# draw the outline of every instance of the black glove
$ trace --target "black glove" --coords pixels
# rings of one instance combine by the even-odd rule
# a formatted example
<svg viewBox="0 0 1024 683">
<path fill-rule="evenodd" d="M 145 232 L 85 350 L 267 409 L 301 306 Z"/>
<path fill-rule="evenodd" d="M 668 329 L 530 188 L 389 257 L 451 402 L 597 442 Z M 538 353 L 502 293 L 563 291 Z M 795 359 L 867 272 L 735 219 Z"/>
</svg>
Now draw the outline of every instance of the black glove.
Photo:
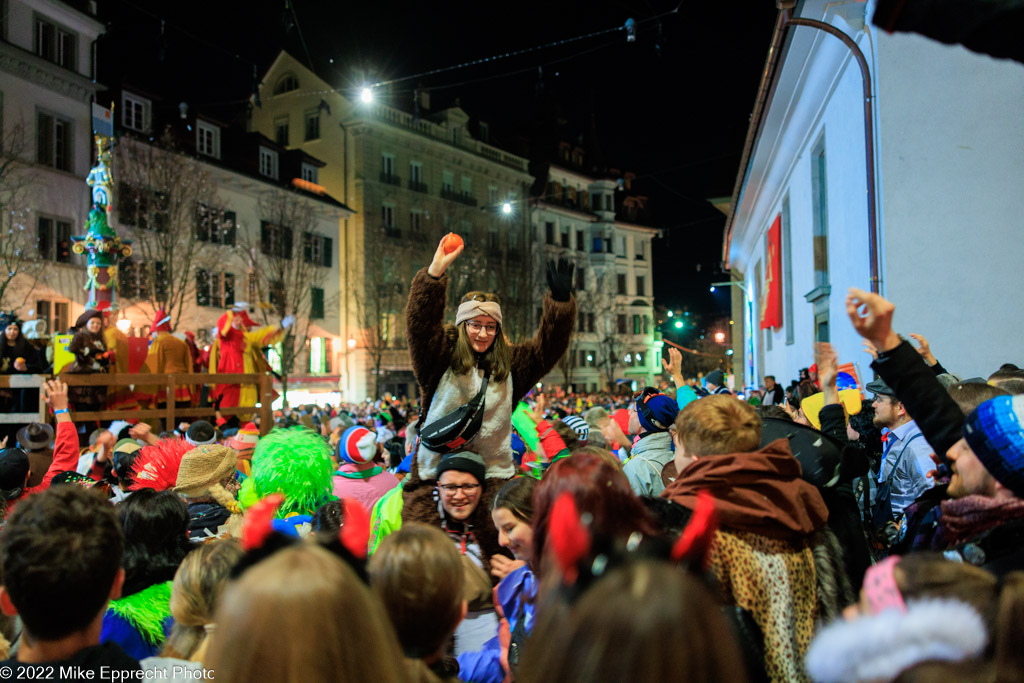
<svg viewBox="0 0 1024 683">
<path fill-rule="evenodd" d="M 573 292 L 575 264 L 564 257 L 560 257 L 557 263 L 553 260 L 549 261 L 547 269 L 547 281 L 552 294 L 552 298 L 557 301 L 566 302 L 570 300 Z"/>
</svg>

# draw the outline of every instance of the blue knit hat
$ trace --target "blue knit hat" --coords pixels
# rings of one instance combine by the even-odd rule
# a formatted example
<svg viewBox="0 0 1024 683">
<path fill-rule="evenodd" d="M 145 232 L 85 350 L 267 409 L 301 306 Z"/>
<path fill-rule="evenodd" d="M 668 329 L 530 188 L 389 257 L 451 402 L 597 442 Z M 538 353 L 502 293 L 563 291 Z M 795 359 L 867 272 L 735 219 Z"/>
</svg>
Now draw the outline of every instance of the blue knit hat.
<svg viewBox="0 0 1024 683">
<path fill-rule="evenodd" d="M 679 412 L 678 405 L 675 400 L 653 388 L 647 387 L 635 400 L 637 415 L 640 425 L 645 431 L 652 432 L 666 431 L 674 422 Z"/>
<path fill-rule="evenodd" d="M 967 417 L 963 429 L 964 437 L 987 471 L 1000 483 L 1009 489 L 1018 497 L 1024 498 L 1024 395 L 995 397 L 983 403 Z"/>
</svg>

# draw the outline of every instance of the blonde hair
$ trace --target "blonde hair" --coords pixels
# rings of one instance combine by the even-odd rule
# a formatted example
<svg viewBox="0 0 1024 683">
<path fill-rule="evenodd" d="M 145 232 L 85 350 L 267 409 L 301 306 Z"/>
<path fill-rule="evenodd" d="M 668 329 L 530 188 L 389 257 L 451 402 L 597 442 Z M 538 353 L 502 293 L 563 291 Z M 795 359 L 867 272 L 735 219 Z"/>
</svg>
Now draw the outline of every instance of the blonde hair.
<svg viewBox="0 0 1024 683">
<path fill-rule="evenodd" d="M 248 682 L 258 680 L 292 683 L 327 680 L 346 681 L 391 681 L 404 679 L 403 658 L 390 623 L 378 599 L 343 561 L 323 548 L 311 543 L 302 543 L 279 551 L 245 571 L 239 579 L 228 585 L 216 611 L 217 630 L 212 635 L 205 665 L 212 670 L 218 683 Z"/>
<path fill-rule="evenodd" d="M 754 407 L 729 395 L 712 395 L 690 403 L 676 416 L 675 427 L 679 439 L 689 456 L 702 456 L 749 452 L 756 450 L 760 447 L 762 422 Z"/>
<path fill-rule="evenodd" d="M 395 627 L 400 644 L 408 657 L 423 658 L 437 653 L 461 621 L 465 576 L 461 558 L 451 539 L 437 528 L 420 523 L 409 523 L 383 539 L 379 548 L 372 557 L 368 566 L 372 586 L 379 596 Z"/>
<path fill-rule="evenodd" d="M 244 554 L 239 542 L 230 539 L 207 542 L 187 555 L 174 576 L 170 601 L 170 610 L 175 622 L 160 656 L 201 661 L 206 649 L 207 641 L 206 625 L 212 622 L 214 612 L 231 570 Z"/>
</svg>

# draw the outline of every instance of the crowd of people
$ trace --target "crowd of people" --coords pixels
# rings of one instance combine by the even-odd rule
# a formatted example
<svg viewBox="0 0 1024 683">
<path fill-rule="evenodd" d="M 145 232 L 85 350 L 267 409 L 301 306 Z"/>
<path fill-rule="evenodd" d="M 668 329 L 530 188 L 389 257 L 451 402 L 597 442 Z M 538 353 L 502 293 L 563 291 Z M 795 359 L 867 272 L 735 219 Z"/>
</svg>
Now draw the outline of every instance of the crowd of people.
<svg viewBox="0 0 1024 683">
<path fill-rule="evenodd" d="M 0 668 L 15 679 L 71 680 L 70 671 L 97 671 L 99 677 L 220 680 L 589 681 L 677 680 L 838 681 L 1021 680 L 1024 675 L 1024 428 L 1024 373 L 1008 364 L 987 377 L 961 380 L 937 363 L 926 340 L 906 341 L 892 328 L 894 305 L 877 295 L 849 290 L 850 321 L 875 354 L 870 405 L 842 390 L 835 351 L 817 344 L 814 367 L 789 392 L 769 378 L 758 392 L 733 393 L 719 370 L 694 383 L 682 379 L 674 353 L 664 363 L 674 386 L 648 387 L 627 396 L 529 393 L 565 351 L 576 314 L 571 264 L 551 264 L 540 329 L 530 341 L 512 345 L 502 333 L 501 299 L 485 291 L 465 294 L 451 323 L 445 323 L 446 271 L 463 249 L 445 252 L 443 241 L 433 259 L 412 281 L 407 316 L 419 400 L 389 396 L 357 405 L 305 406 L 282 411 L 263 436 L 257 424 L 199 420 L 159 434 L 145 423 L 104 425 L 80 447 L 66 385 L 57 377 L 42 389 L 56 426 L 40 426 L 0 453 L 0 491 L 5 513 L 0 539 Z"/>
</svg>

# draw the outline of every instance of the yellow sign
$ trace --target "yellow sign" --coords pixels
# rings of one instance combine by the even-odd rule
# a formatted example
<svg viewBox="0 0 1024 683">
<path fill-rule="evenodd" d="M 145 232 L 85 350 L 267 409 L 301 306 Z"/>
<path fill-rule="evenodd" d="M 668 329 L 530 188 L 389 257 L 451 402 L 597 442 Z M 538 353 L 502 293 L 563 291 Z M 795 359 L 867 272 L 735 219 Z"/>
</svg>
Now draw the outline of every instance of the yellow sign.
<svg viewBox="0 0 1024 683">
<path fill-rule="evenodd" d="M 67 350 L 74 335 L 66 334 L 64 335 L 57 335 L 53 336 L 54 344 L 53 371 L 56 376 L 65 366 L 69 365 L 75 361 L 75 355 Z"/>
<path fill-rule="evenodd" d="M 805 416 L 816 429 L 821 429 L 819 414 L 824 405 L 824 392 L 819 392 L 801 400 L 800 406 Z M 862 397 L 859 389 L 847 389 L 839 391 L 840 401 L 845 408 L 847 415 L 859 414 L 862 406 Z"/>
</svg>

